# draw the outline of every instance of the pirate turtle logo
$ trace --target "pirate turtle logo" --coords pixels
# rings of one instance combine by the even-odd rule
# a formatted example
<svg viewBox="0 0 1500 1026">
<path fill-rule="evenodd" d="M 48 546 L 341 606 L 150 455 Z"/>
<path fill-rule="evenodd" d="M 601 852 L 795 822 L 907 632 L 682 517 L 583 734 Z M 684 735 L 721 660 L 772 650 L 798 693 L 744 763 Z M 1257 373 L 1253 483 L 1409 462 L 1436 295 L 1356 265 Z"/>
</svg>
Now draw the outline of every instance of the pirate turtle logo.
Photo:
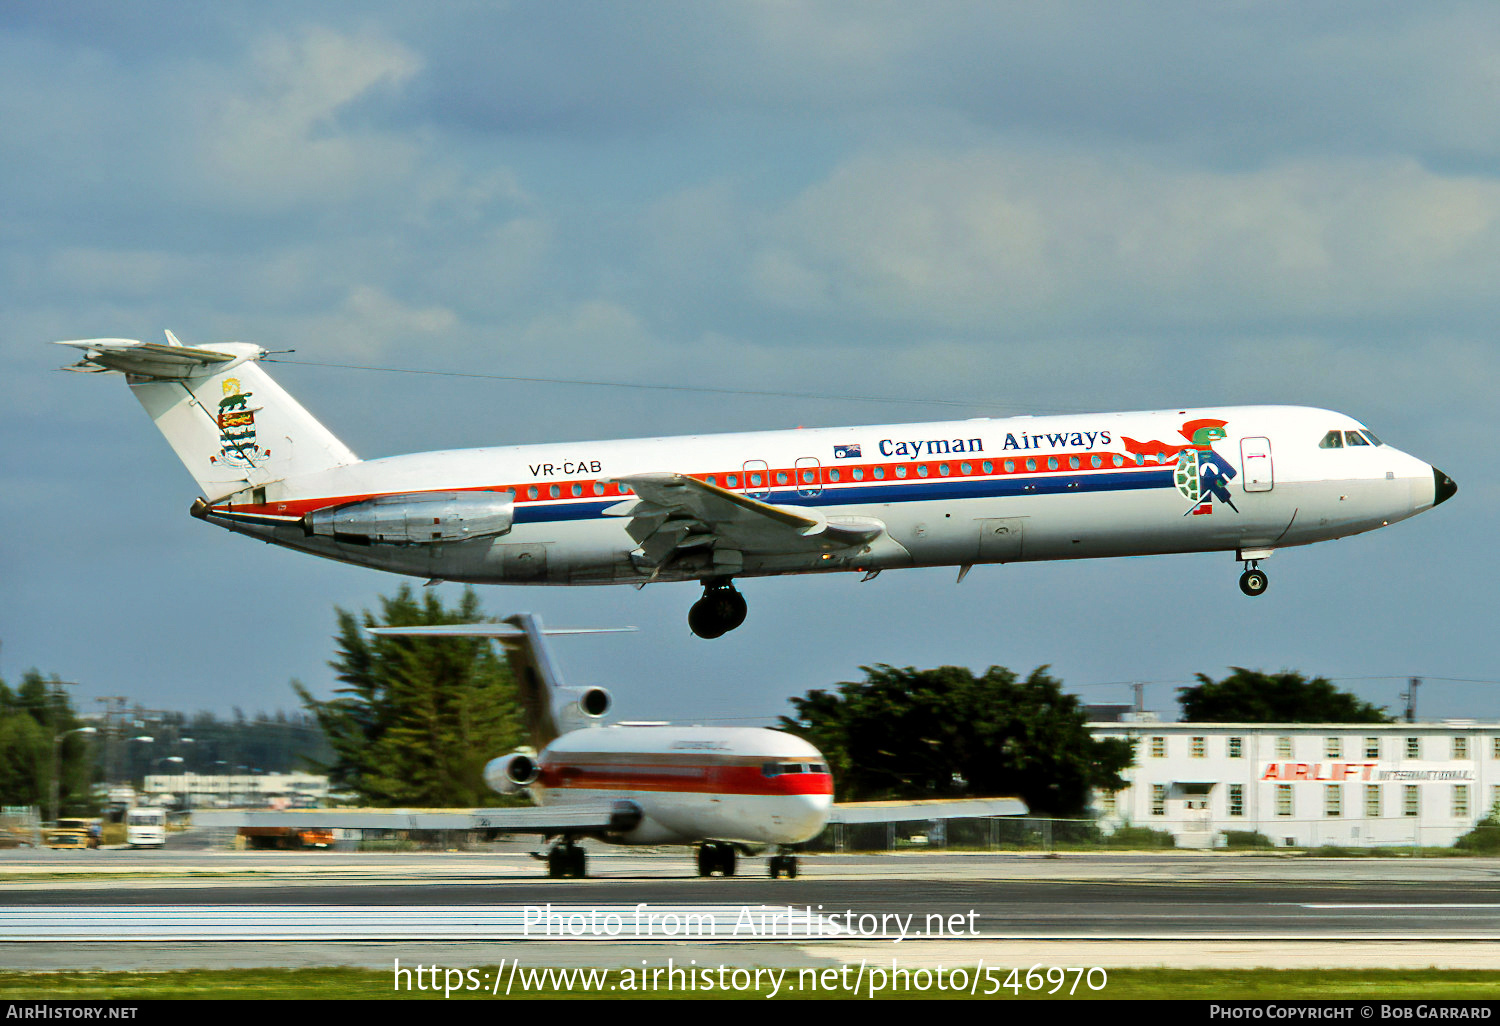
<svg viewBox="0 0 1500 1026">
<path fill-rule="evenodd" d="M 1141 456 L 1154 455 L 1159 461 L 1168 456 L 1175 456 L 1173 479 L 1176 488 L 1191 504 L 1183 515 L 1204 515 L 1213 513 L 1215 499 L 1238 511 L 1232 500 L 1227 485 L 1238 473 L 1225 458 L 1213 450 L 1212 443 L 1227 437 L 1226 421 L 1214 419 L 1198 419 L 1185 423 L 1179 431 L 1188 444 L 1172 444 L 1156 441 L 1142 443 L 1128 437 L 1121 438 L 1128 452 Z"/>
<path fill-rule="evenodd" d="M 238 466 L 253 466 L 256 459 L 264 455 L 256 442 L 255 411 L 248 404 L 253 393 L 242 392 L 238 378 L 226 378 L 222 384 L 223 396 L 219 403 L 217 422 L 220 431 L 221 457 L 225 462 Z"/>
</svg>

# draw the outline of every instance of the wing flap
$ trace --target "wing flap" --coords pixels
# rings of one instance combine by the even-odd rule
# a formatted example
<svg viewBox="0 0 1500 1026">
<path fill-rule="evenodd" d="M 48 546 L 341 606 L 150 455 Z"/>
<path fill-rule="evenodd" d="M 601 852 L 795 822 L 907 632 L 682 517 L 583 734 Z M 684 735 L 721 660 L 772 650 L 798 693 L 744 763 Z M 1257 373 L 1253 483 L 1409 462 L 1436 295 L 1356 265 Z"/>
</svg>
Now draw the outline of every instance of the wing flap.
<svg viewBox="0 0 1500 1026">
<path fill-rule="evenodd" d="M 885 532 L 884 524 L 875 518 L 844 516 L 828 517 L 812 508 L 777 506 L 680 473 L 628 475 L 611 480 L 629 486 L 639 498 L 614 504 L 605 510 L 606 515 L 630 517 L 626 532 L 638 543 L 637 558 L 647 566 L 663 567 L 680 553 L 710 549 L 723 556 L 725 565 L 737 563 L 739 553 L 809 555 L 862 546 Z"/>
</svg>

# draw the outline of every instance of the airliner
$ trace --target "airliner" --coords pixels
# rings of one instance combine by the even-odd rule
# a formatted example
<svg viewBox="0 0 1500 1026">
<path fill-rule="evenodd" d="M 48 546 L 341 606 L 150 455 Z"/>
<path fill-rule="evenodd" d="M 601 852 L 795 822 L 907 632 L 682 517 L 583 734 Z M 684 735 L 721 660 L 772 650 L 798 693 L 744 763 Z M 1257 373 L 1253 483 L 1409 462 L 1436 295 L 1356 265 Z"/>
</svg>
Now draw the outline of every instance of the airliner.
<svg viewBox="0 0 1500 1026">
<path fill-rule="evenodd" d="M 628 723 L 599 726 L 612 704 L 606 689 L 563 685 L 544 636 L 604 633 L 622 628 L 543 628 L 536 615 L 521 612 L 500 623 L 366 628 L 372 634 L 396 637 L 488 637 L 503 645 L 525 716 L 531 745 L 490 761 L 483 770 L 487 785 L 501 794 L 528 792 L 537 807 L 475 811 L 476 819 L 497 832 L 540 834 L 553 843 L 545 856 L 550 878 L 586 876 L 586 856 L 579 837 L 626 845 L 696 845 L 699 876 L 735 876 L 738 852 L 771 851 L 768 866 L 771 878 L 798 876 L 798 859 L 790 847 L 815 837 L 829 821 L 859 823 L 1025 815 L 1028 807 L 1016 797 L 833 804 L 833 782 L 825 756 L 805 740 L 779 730 Z"/>
<path fill-rule="evenodd" d="M 240 341 L 185 347 L 168 331 L 166 344 L 116 339 L 65 341 L 85 355 L 67 370 L 120 373 L 198 483 L 192 516 L 263 541 L 354 564 L 440 581 L 499 584 L 586 585 L 696 581 L 704 591 L 688 612 L 689 627 L 701 638 L 719 637 L 744 622 L 747 606 L 736 578 L 819 572 L 854 572 L 869 580 L 889 568 L 957 566 L 959 582 L 977 564 L 1213 551 L 1234 553 L 1245 595 L 1263 595 L 1269 580 L 1258 564 L 1277 550 L 1367 532 L 1407 518 L 1449 499 L 1458 487 L 1448 475 L 1385 442 L 1346 414 L 1302 406 L 1251 406 L 1008 418 L 491 447 L 361 460 L 272 380 L 259 363 L 268 352 Z"/>
</svg>

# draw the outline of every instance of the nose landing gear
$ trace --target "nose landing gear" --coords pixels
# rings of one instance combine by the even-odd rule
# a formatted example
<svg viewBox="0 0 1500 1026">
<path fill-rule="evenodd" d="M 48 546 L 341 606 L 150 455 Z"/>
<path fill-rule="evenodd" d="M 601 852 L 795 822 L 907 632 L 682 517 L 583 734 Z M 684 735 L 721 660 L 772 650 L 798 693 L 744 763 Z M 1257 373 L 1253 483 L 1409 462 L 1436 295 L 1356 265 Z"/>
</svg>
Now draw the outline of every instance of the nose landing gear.
<svg viewBox="0 0 1500 1026">
<path fill-rule="evenodd" d="M 731 578 L 716 578 L 704 582 L 704 595 L 689 609 L 688 622 L 693 633 L 699 637 L 707 639 L 717 638 L 741 625 L 746 617 L 747 604 L 742 594 L 734 587 Z"/>
</svg>

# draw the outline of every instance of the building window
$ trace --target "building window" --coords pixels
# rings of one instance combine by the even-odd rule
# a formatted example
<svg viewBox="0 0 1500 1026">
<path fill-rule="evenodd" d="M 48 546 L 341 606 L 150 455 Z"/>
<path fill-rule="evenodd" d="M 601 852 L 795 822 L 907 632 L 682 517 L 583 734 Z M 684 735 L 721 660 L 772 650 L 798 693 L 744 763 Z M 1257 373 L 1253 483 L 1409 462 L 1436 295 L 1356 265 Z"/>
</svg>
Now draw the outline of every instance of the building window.
<svg viewBox="0 0 1500 1026">
<path fill-rule="evenodd" d="M 1404 785 L 1403 802 L 1403 817 L 1417 817 L 1419 813 L 1419 785 Z"/>
<path fill-rule="evenodd" d="M 1379 818 L 1381 814 L 1381 789 L 1379 784 L 1366 784 L 1364 795 L 1365 817 L 1370 818 Z"/>
<path fill-rule="evenodd" d="M 1470 816 L 1469 793 L 1469 786 L 1464 784 L 1453 785 L 1452 802 L 1452 817 L 1466 819 Z"/>
<path fill-rule="evenodd" d="M 1405 746 L 1406 754 L 1406 758 L 1413 759 L 1420 759 L 1420 738 L 1416 737 L 1407 737 Z"/>
<path fill-rule="evenodd" d="M 1364 757 L 1367 759 L 1378 759 L 1380 756 L 1380 737 L 1366 737 L 1364 745 Z"/>
<path fill-rule="evenodd" d="M 1228 815 L 1232 817 L 1240 817 L 1244 815 L 1243 784 L 1230 784 L 1228 790 Z"/>
<path fill-rule="evenodd" d="M 1293 814 L 1293 803 L 1292 784 L 1277 784 L 1276 789 L 1276 816 L 1289 817 Z"/>
<path fill-rule="evenodd" d="M 1325 788 L 1325 817 L 1340 817 L 1342 813 L 1342 784 L 1327 784 Z"/>
<path fill-rule="evenodd" d="M 1292 738 L 1288 736 L 1277 737 L 1276 744 L 1276 753 L 1278 758 L 1293 758 L 1293 751 Z"/>
<path fill-rule="evenodd" d="M 1492 738 L 1492 757 L 1500 760 L 1500 736 L 1496 736 Z"/>
<path fill-rule="evenodd" d="M 1229 737 L 1227 744 L 1228 758 L 1241 758 L 1243 749 L 1243 739 L 1240 737 Z"/>
<path fill-rule="evenodd" d="M 1166 740 L 1164 736 L 1152 736 L 1150 742 L 1150 753 L 1152 758 L 1164 758 L 1166 755 Z"/>
<path fill-rule="evenodd" d="M 1325 737 L 1324 742 L 1325 758 L 1342 758 L 1342 751 L 1341 738 L 1337 737 Z"/>
<path fill-rule="evenodd" d="M 1152 784 L 1151 814 L 1154 816 L 1165 816 L 1166 790 L 1166 786 L 1162 784 Z"/>
<path fill-rule="evenodd" d="M 1104 814 L 1108 816 L 1114 815 L 1117 810 L 1117 793 L 1112 792 L 1104 792 L 1101 796 L 1101 807 Z"/>
<path fill-rule="evenodd" d="M 1206 755 L 1206 737 L 1202 736 L 1193 736 L 1191 743 L 1191 756 L 1194 758 L 1204 758 Z"/>
<path fill-rule="evenodd" d="M 1465 736 L 1454 736 L 1452 739 L 1452 758 L 1456 760 L 1469 758 L 1469 753 L 1468 738 Z"/>
</svg>

